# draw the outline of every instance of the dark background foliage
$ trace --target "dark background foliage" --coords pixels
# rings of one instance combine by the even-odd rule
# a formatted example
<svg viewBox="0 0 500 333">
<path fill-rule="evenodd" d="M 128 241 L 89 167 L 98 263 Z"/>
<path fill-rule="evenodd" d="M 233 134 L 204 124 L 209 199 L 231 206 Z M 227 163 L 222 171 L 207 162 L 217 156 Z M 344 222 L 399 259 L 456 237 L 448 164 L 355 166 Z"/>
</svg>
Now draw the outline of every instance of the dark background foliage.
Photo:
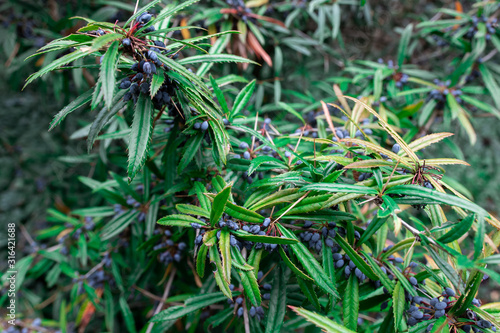
<svg viewBox="0 0 500 333">
<path fill-rule="evenodd" d="M 63 212 L 91 205 L 98 200 L 78 179 L 79 175 L 101 180 L 107 179 L 108 167 L 92 157 L 96 150 L 86 159 L 86 142 L 84 138 L 73 135 L 81 126 L 90 122 L 93 117 L 87 110 L 78 110 L 65 120 L 61 125 L 48 133 L 48 127 L 54 113 L 94 84 L 97 70 L 79 70 L 59 71 L 46 76 L 21 91 L 26 78 L 41 67 L 43 61 L 49 61 L 51 57 L 24 59 L 49 41 L 64 36 L 80 27 L 69 17 L 88 16 L 97 20 L 112 22 L 129 18 L 135 2 L 129 1 L 118 2 L 85 0 L 61 1 L 14 1 L 8 0 L 0 6 L 0 112 L 0 219 L 3 223 L 14 222 L 19 225 L 17 253 L 29 254 L 37 244 L 30 243 L 40 229 L 47 228 L 46 211 L 51 207 Z M 282 83 L 283 89 L 308 92 L 318 101 L 324 96 L 320 81 L 345 75 L 346 62 L 363 59 L 376 61 L 380 57 L 386 61 L 396 56 L 402 26 L 432 18 L 438 8 L 453 8 L 454 1 L 369 1 L 371 8 L 369 12 L 357 6 L 343 6 L 341 31 L 343 46 L 328 39 L 323 46 L 318 44 L 309 47 L 312 55 L 308 57 L 287 48 L 285 56 L 298 60 L 298 68 L 285 61 L 283 71 L 290 80 Z M 436 145 L 426 151 L 425 156 L 454 156 L 470 163 L 472 167 L 447 168 L 448 174 L 469 191 L 477 204 L 496 215 L 500 206 L 500 131 L 497 119 L 487 113 L 472 120 L 478 136 L 477 144 L 471 146 L 466 132 L 456 123 L 452 129 L 437 124 L 431 129 L 435 132 L 448 131 L 455 133 L 448 144 Z M 436 64 L 446 64 L 441 68 L 444 73 L 453 69 L 446 66 L 454 54 L 443 56 L 422 39 L 413 52 L 412 63 L 430 71 L 436 70 Z M 480 294 L 484 299 L 494 302 L 500 300 L 500 293 L 493 283 L 491 289 L 484 287 Z M 315 23 L 297 18 L 296 29 L 310 33 L 315 31 Z M 255 68 L 253 75 L 263 82 L 273 76 L 268 67 Z M 46 317 L 55 317 L 56 307 L 41 310 Z M 6 246 L 6 235 L 0 231 L 0 247 Z M 39 296 L 44 300 L 49 295 L 38 287 Z M 462 1 L 464 8 L 471 8 L 473 1 Z M 298 6 L 305 1 L 288 1 L 293 6 Z M 236 74 L 243 75 L 241 68 L 233 67 Z M 210 6 L 210 1 L 204 1 L 203 6 Z M 0 258 L 0 270 L 4 267 Z M 272 42 L 265 47 L 272 48 Z"/>
</svg>

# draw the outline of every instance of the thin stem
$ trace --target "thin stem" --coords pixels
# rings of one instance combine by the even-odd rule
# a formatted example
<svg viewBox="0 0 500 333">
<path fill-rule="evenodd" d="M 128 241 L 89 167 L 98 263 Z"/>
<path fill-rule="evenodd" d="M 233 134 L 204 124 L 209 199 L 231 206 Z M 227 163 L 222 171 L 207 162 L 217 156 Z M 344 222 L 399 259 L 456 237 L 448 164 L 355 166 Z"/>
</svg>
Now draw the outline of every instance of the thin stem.
<svg viewBox="0 0 500 333">
<path fill-rule="evenodd" d="M 308 191 L 298 200 L 293 204 L 280 216 L 273 222 L 275 222 L 279 221 L 281 218 L 282 217 L 287 213 L 306 197 L 310 192 L 311 191 Z"/>
<path fill-rule="evenodd" d="M 171 288 L 176 272 L 176 268 L 174 267 L 171 273 L 170 277 L 168 281 L 160 302 L 154 312 L 153 316 L 159 313 L 164 305 L 165 301 L 168 297 L 169 292 Z M 150 333 L 154 325 L 154 323 L 150 323 L 146 331 L 146 333 Z"/>
</svg>

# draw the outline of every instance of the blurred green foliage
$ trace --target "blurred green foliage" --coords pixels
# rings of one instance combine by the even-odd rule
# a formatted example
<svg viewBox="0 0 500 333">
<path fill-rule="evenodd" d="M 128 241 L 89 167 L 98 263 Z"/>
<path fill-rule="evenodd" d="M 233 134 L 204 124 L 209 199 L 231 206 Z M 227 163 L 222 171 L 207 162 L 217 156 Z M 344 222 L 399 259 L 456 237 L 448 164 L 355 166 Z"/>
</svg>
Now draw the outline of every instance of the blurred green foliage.
<svg viewBox="0 0 500 333">
<path fill-rule="evenodd" d="M 73 16 L 120 25 L 136 10 L 134 1 L 12 1 L 0 3 L 0 83 L 0 163 L 0 220 L 21 225 L 17 232 L 17 254 L 27 275 L 19 297 L 20 327 L 43 326 L 48 332 L 65 331 L 197 331 L 253 331 L 315 331 L 302 317 L 328 330 L 351 331 L 407 332 L 408 310 L 410 261 L 437 262 L 439 269 L 427 273 L 420 267 L 419 282 L 429 280 L 426 292 L 437 297 L 448 284 L 464 296 L 449 313 L 459 319 L 470 304 L 483 273 L 493 274 L 492 288 L 497 288 L 497 258 L 493 255 L 486 269 L 479 255 L 491 252 L 489 237 L 496 243 L 495 220 L 485 227 L 481 206 L 496 217 L 499 205 L 500 176 L 498 171 L 500 138 L 498 123 L 500 69 L 497 64 L 500 47 L 496 20 L 499 2 L 463 1 L 459 2 L 326 0 L 248 1 L 245 9 L 236 1 L 202 1 L 182 10 L 173 17 L 155 22 L 156 29 L 190 25 L 203 28 L 170 31 L 165 41 L 175 45 L 175 41 L 201 37 L 198 46 L 212 54 L 228 53 L 259 62 L 259 66 L 242 62 L 241 57 L 212 62 L 188 63 L 203 53 L 193 45 L 177 43 L 183 63 L 192 71 L 180 75 L 163 68 L 180 83 L 179 103 L 156 118 L 146 166 L 126 163 L 142 152 L 128 140 L 134 112 L 131 104 L 95 133 L 96 141 L 86 142 L 92 122 L 118 90 L 108 88 L 101 100 L 93 96 L 92 108 L 79 108 L 48 133 L 53 114 L 99 83 L 99 56 L 106 54 L 109 44 L 95 50 L 89 57 L 72 62 L 67 70 L 55 70 L 22 89 L 28 76 L 73 51 L 55 47 L 55 51 L 27 58 L 47 43 L 74 34 L 88 23 Z M 446 165 L 445 181 L 478 204 L 467 206 L 478 217 L 468 237 L 433 248 L 433 239 L 466 224 L 471 215 L 459 210 L 443 209 L 435 203 L 450 205 L 451 196 L 435 202 L 423 188 L 420 199 L 406 202 L 396 188 L 393 196 L 383 194 L 382 177 L 390 176 L 393 163 L 375 170 L 357 166 L 341 174 L 334 171 L 364 159 L 387 160 L 379 150 L 366 152 L 358 146 L 332 151 L 330 145 L 341 138 L 332 132 L 321 101 L 341 103 L 335 83 L 344 94 L 356 97 L 374 108 L 409 143 L 429 133 L 451 132 L 456 135 L 417 153 L 419 158 L 453 157 L 467 161 L 472 166 Z M 287 217 L 287 200 L 266 207 L 267 197 L 283 188 L 317 194 L 308 200 L 346 192 L 355 197 L 339 204 L 341 212 L 327 210 L 346 234 L 334 238 L 346 255 L 349 250 L 364 274 L 374 274 L 369 265 L 378 268 L 362 251 L 371 251 L 382 267 L 389 267 L 387 245 L 395 245 L 409 279 L 397 275 L 389 296 L 367 282 L 358 286 L 354 276 L 345 278 L 325 252 L 304 250 L 290 240 L 287 246 L 294 255 L 274 252 L 270 245 L 283 241 L 268 238 L 260 269 L 273 274 L 257 277 L 261 253 L 253 247 L 248 258 L 234 253 L 231 240 L 246 235 L 216 225 L 208 226 L 203 245 L 197 244 L 198 231 L 179 228 L 197 220 L 202 225 L 219 213 L 221 201 L 252 208 L 252 214 L 235 205 L 241 225 L 250 225 L 277 212 L 289 221 L 273 224 L 267 236 L 283 234 L 291 240 L 307 229 L 301 221 L 323 212 L 298 204 L 296 219 Z M 336 127 L 357 138 L 373 141 L 378 149 L 392 149 L 396 137 L 377 122 L 376 116 L 360 109 L 351 112 L 364 134 L 338 109 L 326 107 Z M 413 250 L 411 229 L 401 228 L 397 213 L 421 232 L 434 227 L 428 244 Z M 168 277 L 174 280 L 168 309 L 155 317 L 159 324 L 150 324 Z M 245 294 L 245 317 L 251 316 L 249 325 L 226 303 L 225 296 L 236 295 Z M 205 262 L 192 255 L 200 251 L 218 264 L 215 276 L 203 274 Z M 266 315 L 250 311 L 267 292 L 264 282 L 280 289 L 264 300 Z M 181 264 L 166 259 L 155 245 L 170 241 L 171 252 L 183 257 Z M 207 101 L 191 73 L 201 75 L 216 103 Z M 132 61 L 121 57 L 115 82 L 132 75 L 127 70 Z M 362 246 L 353 232 L 365 234 L 374 218 L 374 236 Z M 359 306 L 334 306 L 336 290 Z M 154 20 L 174 2 L 161 0 L 151 11 Z M 416 184 L 434 188 L 441 178 L 428 175 Z M 487 301 L 497 301 L 484 283 L 477 297 Z M 360 194 L 379 195 L 376 204 L 365 206 Z M 480 317 L 498 321 L 498 310 L 492 305 L 491 316 L 477 308 Z M 216 42 L 203 36 L 237 29 L 241 34 L 219 35 Z M 268 318 L 283 316 L 285 301 L 296 313 L 286 309 L 286 319 L 274 322 Z M 397 211 L 398 203 L 427 208 Z M 110 26 L 89 24 L 88 33 L 103 27 L 111 35 Z M 209 119 L 208 135 L 195 128 Z M 252 162 L 245 158 L 242 142 L 248 144 Z M 233 283 L 242 285 L 230 291 L 231 261 L 232 257 Z M 300 279 L 301 270 L 313 278 L 315 283 Z M 0 247 L 7 247 L 7 236 L 0 232 Z M 257 266 L 253 275 L 243 265 Z M 95 39 L 89 39 L 84 46 L 95 46 Z M 273 156 L 258 155 L 270 148 Z M 212 202 L 199 193 L 210 192 Z M 391 297 L 389 309 L 380 307 Z M 392 186 L 407 174 L 402 171 Z M 336 322 L 330 323 L 321 315 L 327 315 Z M 5 287 L 0 301 L 6 303 Z M 311 163 L 316 154 L 324 158 Z M 187 305 L 185 313 L 176 305 Z M 220 242 L 214 235 L 221 229 Z M 152 32 L 147 38 L 160 39 Z M 292 202 L 302 197 L 294 193 Z M 256 178 L 246 176 L 255 170 Z"/>
</svg>

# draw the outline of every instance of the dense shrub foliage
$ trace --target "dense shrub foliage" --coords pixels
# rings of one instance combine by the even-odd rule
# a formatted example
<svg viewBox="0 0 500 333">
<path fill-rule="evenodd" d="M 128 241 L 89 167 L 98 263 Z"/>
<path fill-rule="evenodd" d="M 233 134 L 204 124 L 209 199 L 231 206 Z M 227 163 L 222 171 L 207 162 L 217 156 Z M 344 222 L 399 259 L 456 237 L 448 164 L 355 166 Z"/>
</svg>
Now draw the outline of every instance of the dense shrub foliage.
<svg viewBox="0 0 500 333">
<path fill-rule="evenodd" d="M 86 141 L 87 153 L 67 157 L 68 163 L 91 163 L 98 172 L 77 178 L 89 190 L 87 205 L 76 207 L 57 204 L 47 212 L 47 223 L 28 238 L 30 247 L 16 254 L 17 320 L 2 325 L 5 332 L 112 332 L 219 331 L 242 332 L 450 332 L 496 332 L 500 327 L 500 304 L 483 302 L 478 293 L 489 277 L 496 286 L 499 282 L 500 221 L 472 199 L 468 189 L 445 172 L 452 168 L 466 168 L 460 148 L 449 139 L 457 131 L 466 133 L 470 145 L 478 144 L 474 117 L 489 117 L 495 123 L 500 115 L 500 69 L 496 63 L 500 42 L 497 18 L 500 6 L 497 1 L 459 2 L 439 8 L 418 0 L 410 3 L 423 6 L 412 16 L 395 2 L 327 0 L 302 1 L 155 1 L 133 4 L 100 0 L 102 8 L 73 18 L 73 27 L 47 44 L 26 25 L 18 23 L 8 36 L 23 52 L 12 53 L 9 61 L 20 69 L 25 56 L 42 67 L 27 78 L 26 87 L 43 81 L 54 86 L 54 93 L 79 92 L 51 121 L 50 131 L 83 110 L 94 118 L 91 122 L 83 121 L 70 138 Z M 382 12 L 394 18 L 385 36 L 371 36 L 370 29 L 384 25 Z M 446 144 L 454 156 L 429 156 L 426 147 Z M 1 304 L 8 305 L 8 274 L 3 274 Z M 5 5 L 16 22 L 22 19 L 15 4 Z"/>
</svg>

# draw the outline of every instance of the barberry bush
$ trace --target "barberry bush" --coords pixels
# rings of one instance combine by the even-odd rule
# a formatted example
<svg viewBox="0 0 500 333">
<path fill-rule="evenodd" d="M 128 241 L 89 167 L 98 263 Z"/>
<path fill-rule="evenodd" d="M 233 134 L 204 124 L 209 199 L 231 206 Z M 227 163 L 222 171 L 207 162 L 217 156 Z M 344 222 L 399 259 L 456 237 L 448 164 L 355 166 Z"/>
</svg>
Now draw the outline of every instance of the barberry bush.
<svg viewBox="0 0 500 333">
<path fill-rule="evenodd" d="M 114 332 L 219 331 L 242 332 L 496 332 L 500 327 L 500 304 L 483 299 L 481 290 L 499 285 L 500 220 L 474 201 L 468 189 L 445 173 L 448 169 L 470 167 L 452 140 L 455 120 L 473 145 L 477 140 L 473 117 L 481 110 L 498 122 L 498 67 L 494 62 L 500 42 L 497 33 L 498 2 L 475 2 L 468 13 L 458 1 L 456 7 L 426 10 L 397 31 L 397 40 L 383 58 L 367 56 L 351 58 L 349 41 L 364 27 L 370 27 L 381 3 L 364 1 L 184 1 L 176 3 L 157 0 L 133 5 L 131 17 L 111 23 L 75 16 L 80 28 L 43 46 L 28 59 L 57 54 L 25 82 L 27 86 L 62 70 L 83 70 L 97 80 L 53 117 L 49 130 L 64 122 L 69 113 L 86 110 L 94 117 L 70 136 L 76 140 L 85 138 L 88 154 L 72 157 L 73 161 L 91 162 L 97 174 L 78 177 L 91 193 L 87 206 L 47 210 L 47 226 L 29 237 L 30 247 L 15 264 L 19 318 L 2 326 L 6 332 Z M 446 144 L 452 153 L 430 157 L 426 148 Z M 5 292 L 8 288 L 7 273 L 1 276 Z M 4 306 L 9 300 L 7 291 L 0 300 Z M 422 52 L 430 61 L 421 65 Z"/>
</svg>

